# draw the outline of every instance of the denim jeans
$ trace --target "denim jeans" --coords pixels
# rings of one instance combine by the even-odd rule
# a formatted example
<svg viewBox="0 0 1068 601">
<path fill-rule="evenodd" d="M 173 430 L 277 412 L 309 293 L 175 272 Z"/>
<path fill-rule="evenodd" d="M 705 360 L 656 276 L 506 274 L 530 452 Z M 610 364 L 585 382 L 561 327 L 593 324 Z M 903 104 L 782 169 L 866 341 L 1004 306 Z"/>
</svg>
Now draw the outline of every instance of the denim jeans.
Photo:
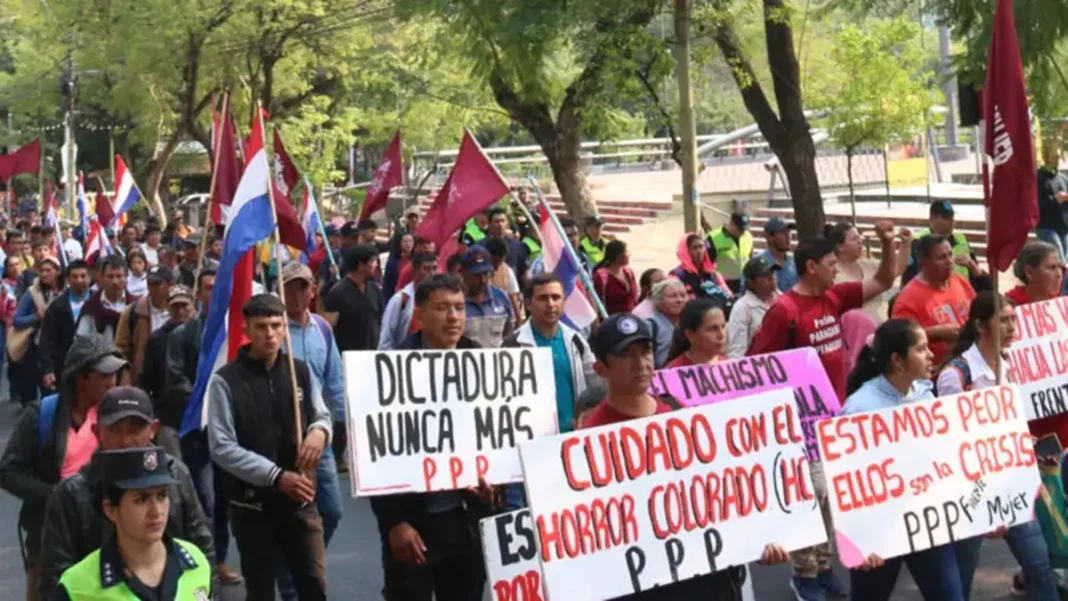
<svg viewBox="0 0 1068 601">
<path fill-rule="evenodd" d="M 1049 243 L 1057 247 L 1062 261 L 1068 261 L 1068 234 L 1062 234 L 1053 229 L 1045 228 L 1038 228 L 1035 235 L 1041 240 Z M 1062 292 L 1068 295 L 1068 278 L 1065 279 Z"/>
<path fill-rule="evenodd" d="M 967 539 L 956 541 L 952 545 L 956 558 L 965 600 L 970 598 L 970 594 L 975 572 L 979 563 L 980 557 L 980 551 L 984 540 L 984 536 L 976 536 Z"/>
<path fill-rule="evenodd" d="M 229 530 L 229 522 L 227 510 L 228 499 L 220 488 L 222 478 L 218 477 L 217 470 L 211 460 L 206 433 L 202 432 L 195 432 L 187 435 L 181 439 L 181 456 L 189 471 L 195 488 L 208 522 L 212 524 L 217 563 L 225 563 L 230 541 Z"/>
<path fill-rule="evenodd" d="M 1057 578 L 1052 569 L 1048 547 L 1039 523 L 1033 520 L 1032 521 L 1014 526 L 1006 532 L 1005 541 L 1022 570 L 1029 601 L 1059 601 L 1060 597 L 1057 586 Z"/>
<path fill-rule="evenodd" d="M 333 534 L 336 530 L 342 517 L 343 507 L 343 502 L 335 456 L 331 447 L 327 445 L 324 450 L 316 470 L 316 506 L 321 517 L 324 533 L 324 546 L 328 547 Z M 297 600 L 297 594 L 292 577 L 287 568 L 283 557 L 279 556 L 277 567 L 277 583 L 281 598 L 285 601 Z"/>
<path fill-rule="evenodd" d="M 850 571 L 850 600 L 855 601 L 887 601 L 891 598 L 902 564 L 907 566 L 925 601 L 962 601 L 966 599 L 953 545 L 945 545 L 886 560 L 882 567 L 868 571 L 854 570 Z"/>
</svg>

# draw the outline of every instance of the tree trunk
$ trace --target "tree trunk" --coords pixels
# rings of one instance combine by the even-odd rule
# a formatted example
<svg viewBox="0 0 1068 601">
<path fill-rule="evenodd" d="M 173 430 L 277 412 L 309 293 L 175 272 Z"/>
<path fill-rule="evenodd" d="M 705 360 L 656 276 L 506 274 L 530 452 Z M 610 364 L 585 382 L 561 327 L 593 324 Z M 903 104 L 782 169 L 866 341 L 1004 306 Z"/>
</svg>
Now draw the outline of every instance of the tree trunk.
<svg viewBox="0 0 1068 601">
<path fill-rule="evenodd" d="M 815 146 L 807 129 L 802 132 L 795 132 L 787 138 L 784 146 L 775 150 L 787 178 L 793 205 L 799 240 L 804 240 L 821 235 L 825 219 L 824 209 L 820 193 L 818 177 L 815 166 Z"/>
<path fill-rule="evenodd" d="M 580 232 L 585 218 L 599 213 L 597 207 L 589 188 L 585 171 L 580 158 L 575 154 L 568 153 L 566 157 L 558 156 L 549 160 L 549 165 L 562 200 L 569 214 L 580 226 Z"/>
<path fill-rule="evenodd" d="M 166 227 L 167 217 L 165 209 L 159 194 L 159 188 L 170 161 L 176 151 L 183 132 L 182 128 L 177 128 L 171 135 L 166 145 L 152 166 L 149 179 L 149 185 L 144 192 L 148 198 L 145 199 L 149 206 L 151 211 L 159 217 L 162 227 Z"/>
<path fill-rule="evenodd" d="M 846 149 L 847 163 L 847 175 L 849 188 L 852 220 L 853 227 L 856 227 L 857 221 L 855 191 L 852 169 L 854 149 L 850 147 Z"/>
</svg>

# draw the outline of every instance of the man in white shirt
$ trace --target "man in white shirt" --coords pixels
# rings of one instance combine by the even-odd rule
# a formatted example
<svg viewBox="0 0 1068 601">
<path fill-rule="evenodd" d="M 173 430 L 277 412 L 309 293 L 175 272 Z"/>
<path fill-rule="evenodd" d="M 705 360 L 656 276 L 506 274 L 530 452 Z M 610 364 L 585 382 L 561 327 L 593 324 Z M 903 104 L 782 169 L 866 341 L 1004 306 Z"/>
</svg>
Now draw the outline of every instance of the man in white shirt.
<svg viewBox="0 0 1068 601">
<path fill-rule="evenodd" d="M 732 359 L 744 357 L 749 346 L 768 310 L 780 293 L 777 287 L 776 273 L 781 267 L 762 255 L 748 260 L 743 270 L 743 278 L 746 283 L 744 293 L 734 304 L 727 326 L 728 338 L 728 357 Z"/>
<path fill-rule="evenodd" d="M 149 223 L 146 228 L 144 236 L 145 240 L 141 247 L 145 255 L 149 267 L 156 266 L 159 262 L 159 251 L 162 244 L 162 232 L 159 226 L 154 223 Z"/>
<path fill-rule="evenodd" d="M 63 251 L 67 259 L 67 263 L 84 258 L 82 244 L 73 236 L 72 232 L 73 224 L 68 221 L 62 221 L 60 229 L 63 241 Z"/>
</svg>

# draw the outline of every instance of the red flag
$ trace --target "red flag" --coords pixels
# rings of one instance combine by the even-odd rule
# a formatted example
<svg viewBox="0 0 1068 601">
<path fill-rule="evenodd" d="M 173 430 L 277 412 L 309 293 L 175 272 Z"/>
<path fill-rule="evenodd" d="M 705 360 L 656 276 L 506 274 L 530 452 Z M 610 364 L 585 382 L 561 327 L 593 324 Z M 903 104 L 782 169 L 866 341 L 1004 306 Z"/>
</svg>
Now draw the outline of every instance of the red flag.
<svg viewBox="0 0 1068 601">
<path fill-rule="evenodd" d="M 984 188 L 989 215 L 986 256 L 995 270 L 1006 271 L 1015 259 L 1038 221 L 1036 163 L 1024 76 L 1013 10 L 1013 0 L 997 0 L 993 32 L 989 53 L 987 78 L 983 93 L 985 129 L 985 152 L 994 164 L 991 190 L 988 166 L 984 163 Z"/>
<path fill-rule="evenodd" d="M 280 240 L 283 244 L 301 249 L 306 247 L 306 236 L 300 219 L 297 214 L 292 202 L 290 194 L 297 184 L 299 177 L 299 173 L 287 153 L 276 128 L 274 132 L 274 152 L 273 179 L 275 208 L 277 215 Z"/>
<path fill-rule="evenodd" d="M 95 213 L 100 224 L 110 224 L 114 218 L 114 211 L 112 206 L 106 195 L 104 183 L 98 175 L 97 179 L 98 183 L 98 187 L 96 191 L 95 202 Z"/>
<path fill-rule="evenodd" d="M 230 115 L 230 96 L 228 92 L 224 97 L 223 104 L 223 111 L 218 120 L 217 136 L 214 140 L 217 171 L 215 175 L 215 187 L 210 206 L 210 216 L 213 223 L 218 224 L 224 223 L 221 207 L 231 205 L 239 183 L 242 169 L 236 153 L 236 145 L 233 121 Z"/>
<path fill-rule="evenodd" d="M 40 139 L 36 139 L 15 151 L 0 157 L 0 181 L 6 182 L 16 175 L 34 173 L 38 173 L 40 164 Z"/>
<path fill-rule="evenodd" d="M 374 212 L 386 207 L 391 189 L 402 184 L 402 160 L 401 133 L 397 130 L 380 163 L 375 172 L 364 201 L 359 218 L 361 220 L 369 218 Z"/>
<path fill-rule="evenodd" d="M 469 132 L 465 133 L 456 161 L 448 178 L 424 218 L 417 232 L 418 236 L 434 241 L 441 248 L 469 218 L 493 204 L 509 193 L 509 188 Z"/>
</svg>

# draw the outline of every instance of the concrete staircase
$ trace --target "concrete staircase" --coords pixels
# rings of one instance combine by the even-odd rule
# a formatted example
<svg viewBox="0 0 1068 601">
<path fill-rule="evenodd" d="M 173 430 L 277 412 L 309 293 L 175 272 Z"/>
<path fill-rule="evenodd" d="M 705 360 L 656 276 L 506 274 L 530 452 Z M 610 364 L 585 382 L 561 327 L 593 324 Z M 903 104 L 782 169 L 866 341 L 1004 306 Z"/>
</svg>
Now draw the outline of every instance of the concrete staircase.
<svg viewBox="0 0 1068 601">
<path fill-rule="evenodd" d="M 956 218 L 954 233 L 965 237 L 981 263 L 985 265 L 986 235 L 986 222 L 982 220 L 958 218 Z M 775 216 L 791 221 L 793 217 L 793 209 L 771 208 L 754 209 L 750 222 L 750 227 L 754 237 L 754 247 L 761 249 L 766 247 L 763 228 L 768 219 Z M 896 227 L 906 227 L 917 233 L 929 227 L 927 217 L 896 215 L 891 218 Z M 851 209 L 847 203 L 840 206 L 828 203 L 825 207 L 826 222 L 830 224 L 842 221 L 849 222 L 852 218 Z M 873 233 L 875 222 L 884 218 L 870 215 L 864 215 L 862 211 L 862 203 L 858 203 L 857 225 L 862 235 Z M 880 256 L 879 244 L 874 238 L 866 236 L 865 240 L 872 256 L 876 258 Z M 1030 239 L 1038 239 L 1032 234 Z"/>
</svg>

